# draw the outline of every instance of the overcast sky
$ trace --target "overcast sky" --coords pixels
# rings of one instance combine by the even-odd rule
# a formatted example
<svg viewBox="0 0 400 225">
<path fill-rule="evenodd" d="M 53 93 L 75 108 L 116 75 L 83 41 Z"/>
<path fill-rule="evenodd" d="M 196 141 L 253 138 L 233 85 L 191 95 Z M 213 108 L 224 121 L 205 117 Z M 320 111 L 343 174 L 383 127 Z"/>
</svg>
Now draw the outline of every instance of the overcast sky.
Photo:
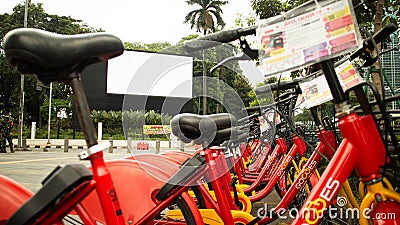
<svg viewBox="0 0 400 225">
<path fill-rule="evenodd" d="M 183 23 L 185 15 L 192 10 L 184 0 L 115 0 L 111 1 L 77 0 L 59 1 L 61 0 L 32 0 L 33 3 L 43 3 L 44 10 L 48 13 L 63 16 L 71 16 L 72 18 L 82 20 L 90 26 L 96 28 L 100 28 L 121 38 L 123 42 L 139 42 L 150 43 L 162 41 L 167 41 L 174 45 L 178 41 L 183 37 L 195 33 L 195 29 L 190 29 L 189 25 Z M 223 13 L 223 18 L 227 25 L 227 28 L 234 26 L 234 21 L 238 13 L 246 15 L 252 12 L 250 0 L 229 0 L 229 4 L 222 7 Z M 7 13 L 12 13 L 12 8 L 19 3 L 24 3 L 24 0 L 1 0 L 0 9 L 0 14 Z"/>
</svg>

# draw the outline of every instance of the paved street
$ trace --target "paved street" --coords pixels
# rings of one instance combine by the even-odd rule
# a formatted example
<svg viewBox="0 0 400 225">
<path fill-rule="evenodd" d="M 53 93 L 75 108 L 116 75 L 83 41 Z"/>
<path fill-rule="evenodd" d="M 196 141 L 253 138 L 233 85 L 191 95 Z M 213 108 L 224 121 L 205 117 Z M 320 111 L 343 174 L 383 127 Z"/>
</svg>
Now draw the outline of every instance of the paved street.
<svg viewBox="0 0 400 225">
<path fill-rule="evenodd" d="M 20 183 L 29 189 L 35 192 L 41 187 L 41 181 L 58 165 L 82 163 L 86 165 L 90 165 L 90 161 L 83 161 L 79 160 L 78 155 L 81 149 L 70 149 L 68 152 L 64 152 L 63 149 L 57 148 L 46 149 L 47 153 L 41 148 L 33 148 L 28 151 L 17 151 L 14 153 L 0 153 L 0 174 L 8 177 Z M 120 159 L 131 155 L 127 151 L 127 149 L 113 149 L 113 153 L 109 153 L 107 148 L 104 152 L 104 157 L 106 160 L 115 159 Z M 150 149 L 151 150 L 133 150 L 133 154 L 148 153 L 155 153 L 155 151 Z M 161 148 L 161 151 L 176 150 L 178 149 Z M 194 151 L 191 149 L 187 149 L 187 151 Z"/>
<path fill-rule="evenodd" d="M 8 177 L 14 180 L 35 192 L 41 187 L 41 181 L 58 165 L 62 165 L 74 163 L 82 163 L 86 165 L 91 164 L 87 161 L 80 161 L 77 154 L 82 150 L 75 149 L 71 149 L 67 152 L 63 152 L 63 150 L 58 148 L 53 148 L 45 152 L 41 149 L 32 149 L 29 151 L 17 151 L 14 153 L 0 153 L 0 174 Z M 280 200 L 274 191 L 266 198 L 253 204 L 254 208 L 252 214 L 256 215 L 258 209 L 265 206 L 265 204 L 272 205 L 276 205 Z M 123 158 L 130 155 L 126 149 L 114 149 L 114 153 L 109 153 L 108 151 L 104 151 L 104 156 L 106 160 Z M 154 150 L 140 151 L 135 150 L 133 154 L 146 153 L 154 153 Z M 162 148 L 161 151 L 168 151 L 168 148 Z M 194 151 L 191 149 L 187 149 L 187 151 Z M 276 220 L 273 224 L 279 223 Z"/>
<path fill-rule="evenodd" d="M 31 151 L 17 151 L 14 153 L 0 153 L 0 174 L 8 177 L 22 184 L 26 187 L 35 192 L 39 189 L 41 185 L 40 182 L 58 165 L 62 165 L 74 163 L 84 163 L 86 166 L 91 164 L 87 161 L 80 161 L 78 157 L 79 150 L 70 150 L 66 153 L 59 149 L 49 149 L 47 153 L 40 149 L 35 149 Z M 104 155 L 106 159 L 112 159 L 123 158 L 129 155 L 125 149 L 118 149 L 111 153 L 104 151 Z M 145 152 L 151 152 L 150 150 Z"/>
</svg>

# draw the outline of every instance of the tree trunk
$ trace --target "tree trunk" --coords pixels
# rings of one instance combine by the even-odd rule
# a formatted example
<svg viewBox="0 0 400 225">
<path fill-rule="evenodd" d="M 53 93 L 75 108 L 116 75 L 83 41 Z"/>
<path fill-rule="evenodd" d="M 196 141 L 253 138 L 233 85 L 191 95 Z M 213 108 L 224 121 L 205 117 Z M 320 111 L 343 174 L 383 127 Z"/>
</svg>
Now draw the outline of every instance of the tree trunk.
<svg viewBox="0 0 400 225">
<path fill-rule="evenodd" d="M 205 54 L 206 50 L 203 50 L 203 63 L 202 61 L 203 67 L 203 71 L 202 78 L 203 88 L 202 92 L 203 90 L 202 96 L 203 94 L 203 115 L 206 115 L 207 113 L 207 91 L 206 74 L 206 63 L 205 58 L 206 58 Z"/>
<path fill-rule="evenodd" d="M 382 21 L 384 4 L 384 0 L 378 0 L 377 2 L 375 19 L 374 22 L 374 34 L 378 32 L 378 31 L 382 29 Z M 378 72 L 373 72 L 375 73 L 371 73 L 372 82 L 375 84 L 382 99 L 384 93 L 383 90 L 383 75 Z M 374 68 L 379 69 L 380 67 L 379 61 L 376 61 L 373 65 Z M 378 52 L 380 52 L 381 48 L 381 44 L 378 44 Z"/>
<path fill-rule="evenodd" d="M 203 72 L 202 76 L 203 90 L 202 89 L 203 93 L 203 115 L 207 115 L 207 89 L 206 78 L 207 74 L 206 67 L 206 50 L 203 50 L 202 53 L 202 60 Z M 204 35 L 206 35 L 206 30 L 204 30 Z"/>
</svg>

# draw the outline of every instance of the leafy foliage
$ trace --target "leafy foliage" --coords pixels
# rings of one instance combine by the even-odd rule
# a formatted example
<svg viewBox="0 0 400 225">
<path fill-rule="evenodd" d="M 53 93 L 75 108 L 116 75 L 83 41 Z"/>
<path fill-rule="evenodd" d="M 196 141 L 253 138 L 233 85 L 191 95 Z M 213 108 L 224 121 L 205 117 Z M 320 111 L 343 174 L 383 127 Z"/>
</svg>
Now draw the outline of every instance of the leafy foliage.
<svg viewBox="0 0 400 225">
<path fill-rule="evenodd" d="M 237 102 L 233 101 L 231 91 L 225 89 L 227 88 L 231 89 L 238 95 L 245 106 L 249 106 L 250 102 L 252 102 L 255 96 L 248 95 L 252 90 L 248 80 L 240 69 L 237 62 L 223 66 L 213 70 L 213 73 L 209 72 L 217 63 L 230 56 L 232 56 L 234 48 L 230 45 L 223 45 L 212 49 L 208 49 L 206 52 L 207 59 L 206 60 L 206 69 L 209 82 L 207 82 L 207 106 L 207 113 L 216 113 L 227 112 L 227 108 L 232 113 L 238 112 L 242 109 L 232 110 L 238 107 Z M 193 86 L 193 96 L 202 96 L 203 82 L 201 78 L 203 76 L 202 53 L 200 52 L 196 55 L 194 55 L 193 70 L 194 81 Z M 193 99 L 194 111 L 200 113 L 199 98 Z"/>
<path fill-rule="evenodd" d="M 31 28 L 35 28 L 62 34 L 75 34 L 101 31 L 91 27 L 79 20 L 64 16 L 52 15 L 45 12 L 41 3 L 29 3 L 27 26 Z M 11 112 L 16 118 L 19 110 L 21 80 L 18 72 L 8 65 L 5 58 L 3 49 L 1 47 L 0 52 L 0 112 Z M 48 92 L 48 87 L 38 83 L 36 79 L 30 76 L 25 76 L 24 89 L 25 93 L 25 103 L 24 116 L 26 124 L 37 120 L 39 128 L 42 124 L 42 120 L 47 120 Z M 2 25 L 0 28 L 0 40 L 2 41 L 6 33 L 14 29 L 23 27 L 25 4 L 18 4 L 13 9 L 13 14 L 0 14 L 0 21 L 2 21 Z M 63 105 L 56 107 L 70 108 L 70 100 L 66 96 L 70 96 L 70 89 L 63 84 L 55 83 L 53 86 L 53 101 L 57 104 Z M 52 118 L 56 118 L 56 110 L 53 110 L 54 114 Z"/>
<path fill-rule="evenodd" d="M 143 130 L 143 125 L 166 125 L 170 124 L 171 116 L 167 114 L 162 114 L 158 113 L 153 110 L 150 110 L 146 112 L 142 110 L 135 110 L 117 111 L 109 110 L 111 111 L 99 110 L 92 110 L 91 115 L 94 123 L 102 122 L 103 126 L 103 133 L 106 133 L 110 135 L 114 135 L 116 134 L 121 135 L 125 133 L 125 136 L 131 136 L 139 137 Z"/>
<path fill-rule="evenodd" d="M 142 126 L 145 120 L 145 112 L 142 110 L 127 110 L 122 113 L 123 117 L 123 124 L 125 125 L 124 130 L 129 133 L 140 133 L 142 129 Z"/>
<path fill-rule="evenodd" d="M 219 29 L 221 29 L 226 25 L 222 18 L 222 11 L 221 6 L 226 5 L 229 1 L 217 0 L 188 0 L 185 2 L 189 5 L 195 5 L 200 7 L 190 12 L 185 16 L 184 23 L 189 23 L 192 29 L 196 28 L 197 32 L 203 31 L 204 35 L 209 31 L 215 32 L 219 25 Z"/>
<path fill-rule="evenodd" d="M 159 52 L 166 48 L 171 47 L 171 44 L 167 42 L 163 42 L 151 43 L 148 44 L 140 42 L 135 42 L 133 43 L 128 42 L 124 43 L 125 50 L 135 50 L 140 51 L 155 52 Z"/>
<path fill-rule="evenodd" d="M 387 4 L 387 7 L 383 10 L 385 10 L 385 13 L 383 17 L 383 24 L 393 23 L 395 24 L 399 24 L 400 22 L 400 1 L 398 0 L 389 0 Z"/>
<path fill-rule="evenodd" d="M 237 27 L 241 27 L 252 26 L 256 24 L 257 19 L 255 15 L 253 14 L 249 14 L 251 15 L 246 16 L 242 14 L 237 14 L 238 17 L 235 20 L 235 26 Z"/>
</svg>

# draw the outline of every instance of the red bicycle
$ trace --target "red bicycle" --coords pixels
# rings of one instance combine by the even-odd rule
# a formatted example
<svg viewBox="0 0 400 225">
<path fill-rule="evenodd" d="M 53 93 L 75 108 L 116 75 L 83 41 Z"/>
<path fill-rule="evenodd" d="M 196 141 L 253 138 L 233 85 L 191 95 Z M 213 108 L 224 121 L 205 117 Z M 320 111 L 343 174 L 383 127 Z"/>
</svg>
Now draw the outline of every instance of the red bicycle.
<svg viewBox="0 0 400 225">
<path fill-rule="evenodd" d="M 360 223 L 364 225 L 368 223 L 367 216 L 376 224 L 400 224 L 400 195 L 397 193 L 384 187 L 382 180 L 382 175 L 379 169 L 387 163 L 386 150 L 374 119 L 371 113 L 364 111 L 364 115 L 359 115 L 352 110 L 352 106 L 348 103 L 348 97 L 343 90 L 336 74 L 334 64 L 332 60 L 326 60 L 319 63 L 325 77 L 328 82 L 336 108 L 339 126 L 343 139 L 328 166 L 322 175 L 317 185 L 313 187 L 311 192 L 296 218 L 292 222 L 292 224 L 317 224 L 328 210 L 328 207 L 333 204 L 335 200 L 340 188 L 354 169 L 366 187 L 367 192 L 360 206 L 361 212 L 370 212 L 370 214 L 360 216 Z M 198 40 L 194 40 L 186 42 L 187 51 L 194 51 L 215 46 L 222 42 L 231 42 L 243 36 L 251 34 L 255 34 L 256 27 L 252 27 L 244 29 L 240 28 L 228 31 L 223 31 L 202 37 Z M 392 25 L 385 28 L 378 34 L 364 42 L 364 46 L 356 52 L 353 56 L 358 56 L 365 53 L 366 47 L 373 50 L 374 42 L 379 43 L 398 28 Z M 390 217 L 379 217 L 386 212 L 394 212 L 394 216 Z M 375 95 L 376 101 L 380 101 L 379 95 Z M 351 90 L 355 90 L 360 87 L 357 86 Z M 356 95 L 361 99 L 362 95 Z"/>
<path fill-rule="evenodd" d="M 0 215 L 1 224 L 63 224 L 63 220 L 87 224 L 162 224 L 166 223 L 183 224 L 203 224 L 202 218 L 195 203 L 189 195 L 186 189 L 180 189 L 161 201 L 155 199 L 154 195 L 174 173 L 178 169 L 177 165 L 166 160 L 155 162 L 158 166 L 151 165 L 147 163 L 133 160 L 117 160 L 104 162 L 102 150 L 108 147 L 103 143 L 98 143 L 86 98 L 80 78 L 80 72 L 87 66 L 96 62 L 108 60 L 123 53 L 123 44 L 117 37 L 103 33 L 72 35 L 60 35 L 35 29 L 22 28 L 11 31 L 4 38 L 4 50 L 8 63 L 24 74 L 36 74 L 39 80 L 45 83 L 56 81 L 67 82 L 73 89 L 73 98 L 81 127 L 84 133 L 88 149 L 83 151 L 79 155 L 80 160 L 90 160 L 91 165 L 90 169 L 80 164 L 76 164 L 59 167 L 52 171 L 43 182 L 43 186 L 37 193 L 33 194 L 25 188 L 13 181 L 1 176 Z M 164 213 L 172 208 L 180 210 L 180 218 L 166 218 Z M 73 215 L 78 215 L 81 222 L 77 221 Z"/>
</svg>

